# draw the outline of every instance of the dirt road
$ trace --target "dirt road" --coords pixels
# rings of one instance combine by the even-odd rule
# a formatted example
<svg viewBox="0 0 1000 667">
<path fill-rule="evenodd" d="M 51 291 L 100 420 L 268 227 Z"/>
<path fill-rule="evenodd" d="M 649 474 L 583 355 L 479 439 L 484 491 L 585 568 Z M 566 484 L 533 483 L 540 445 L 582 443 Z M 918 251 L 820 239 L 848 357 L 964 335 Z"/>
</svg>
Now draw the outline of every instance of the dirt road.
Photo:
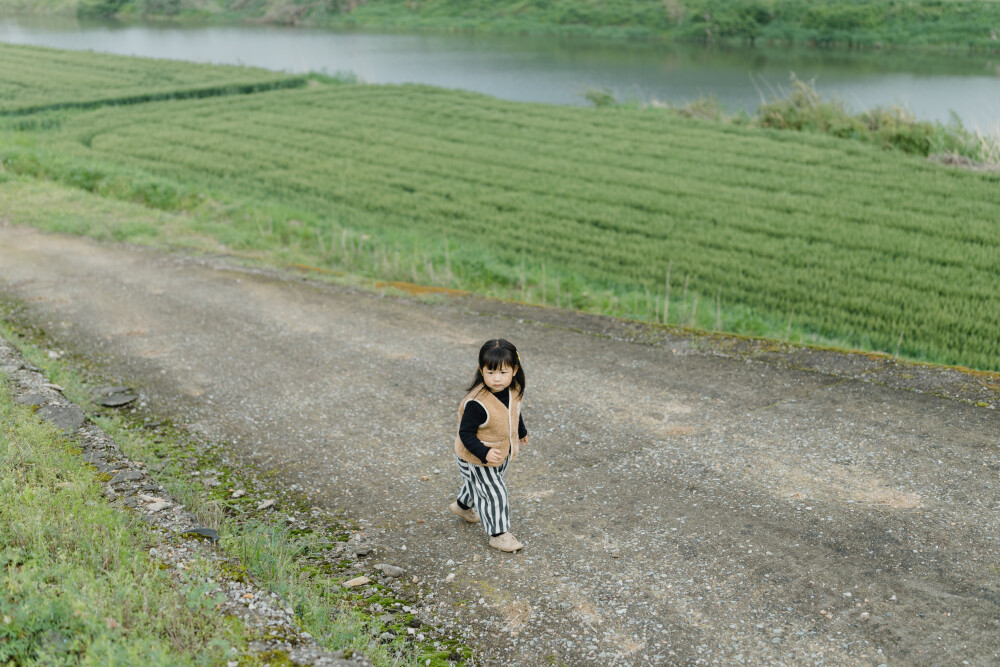
<svg viewBox="0 0 1000 667">
<path fill-rule="evenodd" d="M 1000 478 L 1000 414 L 994 409 L 821 373 L 697 352 L 685 339 L 654 346 L 620 339 L 620 325 L 609 320 L 462 297 L 433 305 L 238 268 L 227 263 L 107 246 L 10 227 L 0 229 L 0 292 L 28 303 L 29 316 L 58 340 L 142 387 L 158 412 L 185 416 L 207 437 L 232 443 L 233 453 L 302 486 L 317 502 L 344 508 L 364 522 L 386 560 L 437 583 L 440 618 L 456 621 L 489 664 L 668 664 L 987 665 L 1000 661 Z M 483 533 L 446 512 L 459 481 L 450 449 L 460 400 L 482 340 L 501 335 L 518 344 L 528 377 L 524 416 L 533 441 L 510 469 L 514 533 L 528 545 L 519 555 L 488 549 Z M 844 355 L 840 365 L 871 363 L 866 357 Z"/>
</svg>

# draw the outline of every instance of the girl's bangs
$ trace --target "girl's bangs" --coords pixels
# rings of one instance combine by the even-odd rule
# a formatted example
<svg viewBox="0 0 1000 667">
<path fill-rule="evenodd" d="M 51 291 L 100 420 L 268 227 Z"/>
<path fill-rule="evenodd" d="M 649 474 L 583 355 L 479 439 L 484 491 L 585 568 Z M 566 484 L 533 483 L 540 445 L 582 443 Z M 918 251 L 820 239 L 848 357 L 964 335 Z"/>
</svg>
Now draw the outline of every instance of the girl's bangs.
<svg viewBox="0 0 1000 667">
<path fill-rule="evenodd" d="M 496 370 L 501 369 L 505 366 L 509 366 L 512 370 L 517 365 L 513 355 L 510 351 L 500 347 L 495 347 L 486 351 L 482 356 L 481 362 L 480 366 L 488 370 Z"/>
</svg>

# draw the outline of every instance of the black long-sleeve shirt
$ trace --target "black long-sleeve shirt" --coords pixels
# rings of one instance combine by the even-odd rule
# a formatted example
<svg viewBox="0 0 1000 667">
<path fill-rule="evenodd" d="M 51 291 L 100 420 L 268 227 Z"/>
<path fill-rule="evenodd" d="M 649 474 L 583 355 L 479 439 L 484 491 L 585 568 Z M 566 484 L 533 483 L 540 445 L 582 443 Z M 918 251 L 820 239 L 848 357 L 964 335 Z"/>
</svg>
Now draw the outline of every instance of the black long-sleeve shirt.
<svg viewBox="0 0 1000 667">
<path fill-rule="evenodd" d="M 477 457 L 485 464 L 487 463 L 486 457 L 490 448 L 483 444 L 477 437 L 478 430 L 487 420 L 488 416 L 486 410 L 479 403 L 470 400 L 466 404 L 459 428 L 459 437 L 466 449 Z M 509 408 L 510 394 L 509 387 L 493 395 Z M 528 435 L 523 420 L 523 416 L 519 415 L 518 432 L 518 438 L 522 439 Z"/>
</svg>

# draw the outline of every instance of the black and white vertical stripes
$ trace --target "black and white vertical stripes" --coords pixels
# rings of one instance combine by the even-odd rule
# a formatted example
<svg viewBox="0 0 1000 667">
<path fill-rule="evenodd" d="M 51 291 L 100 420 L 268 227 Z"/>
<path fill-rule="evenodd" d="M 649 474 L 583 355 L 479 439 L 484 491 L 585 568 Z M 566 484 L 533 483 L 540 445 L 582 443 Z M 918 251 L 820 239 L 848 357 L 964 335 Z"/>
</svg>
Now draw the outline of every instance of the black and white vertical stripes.
<svg viewBox="0 0 1000 667">
<path fill-rule="evenodd" d="M 456 456 L 463 481 L 458 497 L 459 503 L 477 510 L 483 526 L 488 535 L 495 535 L 509 531 L 509 506 L 507 489 L 503 477 L 510 460 L 509 456 L 500 467 L 488 467 L 469 464 Z"/>
</svg>

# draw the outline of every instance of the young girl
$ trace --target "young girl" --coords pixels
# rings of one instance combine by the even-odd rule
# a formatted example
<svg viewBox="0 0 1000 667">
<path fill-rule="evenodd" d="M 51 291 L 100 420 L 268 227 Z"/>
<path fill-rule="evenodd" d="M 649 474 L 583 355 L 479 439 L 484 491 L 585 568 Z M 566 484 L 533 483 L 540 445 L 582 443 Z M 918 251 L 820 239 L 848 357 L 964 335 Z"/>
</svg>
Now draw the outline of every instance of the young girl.
<svg viewBox="0 0 1000 667">
<path fill-rule="evenodd" d="M 463 482 L 457 500 L 450 505 L 451 512 L 471 523 L 482 521 L 489 538 L 489 545 L 502 551 L 515 552 L 525 546 L 509 532 L 509 507 L 504 475 L 510 461 L 518 455 L 519 445 L 528 444 L 527 432 L 520 414 L 521 401 L 525 386 L 525 376 L 516 348 L 503 338 L 486 341 L 480 350 L 476 375 L 460 405 L 460 426 L 454 447 Z"/>
</svg>

